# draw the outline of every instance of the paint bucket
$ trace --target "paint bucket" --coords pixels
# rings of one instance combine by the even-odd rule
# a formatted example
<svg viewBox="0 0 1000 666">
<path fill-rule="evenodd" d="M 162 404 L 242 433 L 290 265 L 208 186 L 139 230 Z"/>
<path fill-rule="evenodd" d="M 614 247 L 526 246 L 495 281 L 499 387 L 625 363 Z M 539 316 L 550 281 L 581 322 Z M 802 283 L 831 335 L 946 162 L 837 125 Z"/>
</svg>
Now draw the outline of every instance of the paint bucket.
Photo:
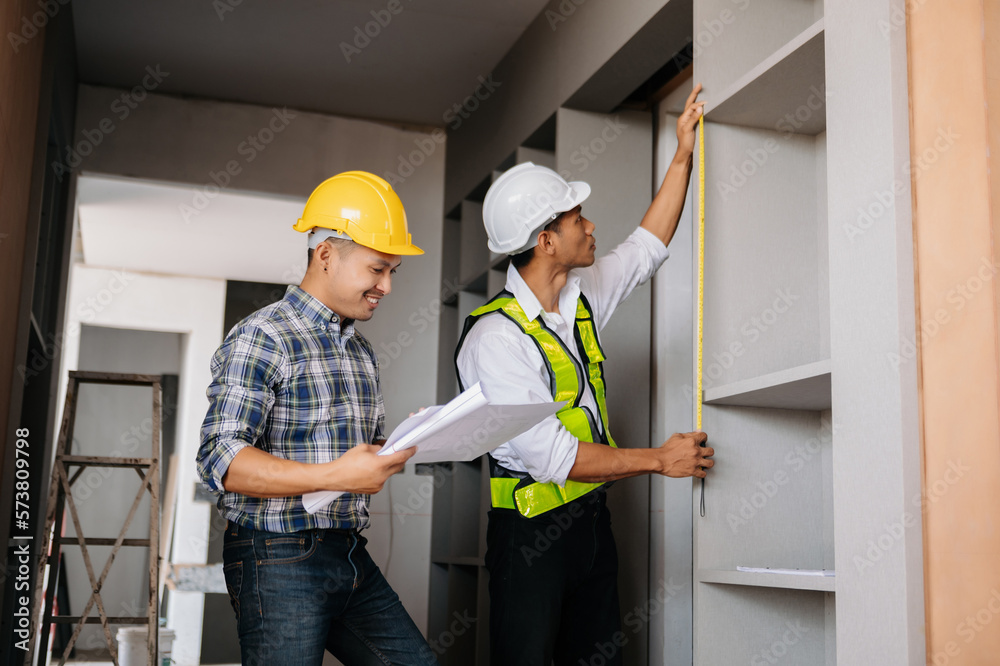
<svg viewBox="0 0 1000 666">
<path fill-rule="evenodd" d="M 148 647 L 147 642 L 147 626 L 134 626 L 132 627 L 120 627 L 117 633 L 118 647 L 118 658 L 120 666 L 147 666 Z M 159 631 L 159 643 L 158 647 L 159 663 L 155 666 L 169 666 L 172 662 L 171 658 L 172 644 L 175 638 L 175 631 L 162 627 Z"/>
</svg>

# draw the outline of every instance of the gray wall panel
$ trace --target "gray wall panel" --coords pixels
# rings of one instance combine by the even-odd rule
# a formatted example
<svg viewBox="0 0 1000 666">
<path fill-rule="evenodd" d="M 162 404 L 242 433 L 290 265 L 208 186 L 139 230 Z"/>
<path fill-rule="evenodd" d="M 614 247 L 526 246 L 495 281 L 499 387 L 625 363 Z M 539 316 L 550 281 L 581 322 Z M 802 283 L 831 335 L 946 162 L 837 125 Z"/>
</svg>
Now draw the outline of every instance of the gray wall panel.
<svg viewBox="0 0 1000 666">
<path fill-rule="evenodd" d="M 706 141 L 706 196 L 710 220 L 706 221 L 705 299 L 704 382 L 707 389 L 821 360 L 820 307 L 818 280 L 816 154 L 814 137 L 710 124 Z"/>
<path fill-rule="evenodd" d="M 827 559 L 823 538 L 824 486 L 829 486 L 829 478 L 824 479 L 822 450 L 830 447 L 830 432 L 820 421 L 819 412 L 753 408 L 705 406 L 703 419 L 721 463 L 714 469 L 706 486 L 706 516 L 697 518 L 697 568 L 734 570 L 738 566 L 781 568 L 821 569 Z"/>
<path fill-rule="evenodd" d="M 915 331 L 913 254 L 909 171 L 909 136 L 905 29 L 885 32 L 878 28 L 904 12 L 904 0 L 845 0 L 827 5 L 827 41 L 830 286 L 833 413 L 839 425 L 833 457 L 836 527 L 838 657 L 843 664 L 883 664 L 887 666 L 924 663 L 922 537 L 920 512 L 910 501 L 920 493 L 920 450 L 916 364 L 891 362 L 891 354 L 902 355 L 901 343 Z M 857 225 L 861 210 L 877 211 L 876 222 L 858 235 L 848 235 L 849 225 Z M 907 517 L 911 524 L 905 529 L 898 529 Z"/>
<path fill-rule="evenodd" d="M 825 594 L 787 590 L 765 590 L 717 584 L 700 584 L 699 592 L 716 611 L 712 622 L 699 624 L 696 636 L 700 649 L 697 663 L 707 666 L 732 666 L 746 664 L 786 664 L 798 666 L 824 663 L 826 649 L 823 629 L 825 621 Z"/>
</svg>

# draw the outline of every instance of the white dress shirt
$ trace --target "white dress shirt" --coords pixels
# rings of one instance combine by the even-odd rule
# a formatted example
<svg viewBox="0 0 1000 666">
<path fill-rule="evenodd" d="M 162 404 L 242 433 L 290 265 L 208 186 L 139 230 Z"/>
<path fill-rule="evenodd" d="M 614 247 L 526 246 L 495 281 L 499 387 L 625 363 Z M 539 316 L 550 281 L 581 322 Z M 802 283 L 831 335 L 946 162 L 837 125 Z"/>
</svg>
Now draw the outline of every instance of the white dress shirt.
<svg viewBox="0 0 1000 666">
<path fill-rule="evenodd" d="M 578 297 L 582 290 L 588 300 L 597 330 L 603 329 L 618 305 L 626 299 L 635 288 L 649 279 L 669 256 L 667 249 L 655 235 L 639 227 L 622 243 L 589 267 L 572 269 L 559 296 L 559 314 L 544 311 L 537 298 L 514 267 L 509 265 L 505 289 L 514 295 L 529 321 L 540 315 L 545 324 L 559 336 L 577 363 L 581 362 L 573 334 Z M 457 359 L 458 370 L 464 387 L 480 382 L 487 400 L 499 404 L 519 404 L 552 402 L 548 368 L 535 342 L 513 322 L 499 314 L 482 317 L 468 333 Z M 494 450 L 492 454 L 506 469 L 528 473 L 538 482 L 554 482 L 563 486 L 575 462 L 579 440 L 553 415 L 531 429 Z M 589 382 L 585 382 L 579 405 L 588 407 L 601 427 L 596 400 Z"/>
</svg>

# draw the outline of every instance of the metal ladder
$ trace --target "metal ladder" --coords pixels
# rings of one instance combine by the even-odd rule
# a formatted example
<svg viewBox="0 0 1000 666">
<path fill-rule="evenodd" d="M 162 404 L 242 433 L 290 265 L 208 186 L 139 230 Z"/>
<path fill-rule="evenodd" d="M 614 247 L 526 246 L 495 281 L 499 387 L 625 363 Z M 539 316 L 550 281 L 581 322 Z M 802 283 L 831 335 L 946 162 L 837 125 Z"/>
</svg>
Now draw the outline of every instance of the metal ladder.
<svg viewBox="0 0 1000 666">
<path fill-rule="evenodd" d="M 65 664 L 85 624 L 100 623 L 114 665 L 119 666 L 117 650 L 110 629 L 111 624 L 147 624 L 148 665 L 158 664 L 158 617 L 159 613 L 158 576 L 159 570 L 161 389 L 159 376 L 151 375 L 70 371 L 65 406 L 53 466 L 34 604 L 33 624 L 36 650 L 26 655 L 25 666 L 46 664 L 50 630 L 53 624 L 75 623 L 75 628 L 60 658 L 59 665 Z M 152 437 L 151 458 L 85 456 L 70 455 L 80 386 L 85 383 L 111 385 L 150 386 L 152 390 Z M 131 468 L 140 476 L 141 484 L 117 537 L 87 537 L 83 534 L 78 512 L 71 490 L 74 483 L 88 467 Z M 149 548 L 149 600 L 146 617 L 124 616 L 107 616 L 100 592 L 121 546 Z M 80 616 L 53 614 L 53 600 L 57 585 L 61 549 L 62 545 L 78 545 L 93 590 Z M 124 538 L 147 490 L 150 497 L 149 539 Z M 99 576 L 95 574 L 88 546 L 112 546 L 112 550 Z M 67 506 L 77 536 L 65 537 L 55 533 L 62 526 Z M 48 576 L 48 585 L 44 587 L 46 569 L 51 561 L 52 566 Z M 98 615 L 93 617 L 89 614 L 96 604 Z"/>
</svg>

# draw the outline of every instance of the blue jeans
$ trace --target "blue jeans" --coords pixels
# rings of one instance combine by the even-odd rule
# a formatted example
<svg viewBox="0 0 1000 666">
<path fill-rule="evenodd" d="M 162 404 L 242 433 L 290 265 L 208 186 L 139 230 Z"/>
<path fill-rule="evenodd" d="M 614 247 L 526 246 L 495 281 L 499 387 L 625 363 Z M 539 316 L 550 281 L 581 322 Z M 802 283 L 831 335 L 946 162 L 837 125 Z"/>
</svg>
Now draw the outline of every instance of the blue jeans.
<svg viewBox="0 0 1000 666">
<path fill-rule="evenodd" d="M 348 666 L 389 665 L 437 665 L 432 651 L 365 548 L 366 539 L 356 532 L 322 529 L 283 534 L 255 530 L 229 522 L 224 540 L 224 571 L 231 601 L 236 614 L 243 666 L 321 666 L 325 649 Z"/>
</svg>

